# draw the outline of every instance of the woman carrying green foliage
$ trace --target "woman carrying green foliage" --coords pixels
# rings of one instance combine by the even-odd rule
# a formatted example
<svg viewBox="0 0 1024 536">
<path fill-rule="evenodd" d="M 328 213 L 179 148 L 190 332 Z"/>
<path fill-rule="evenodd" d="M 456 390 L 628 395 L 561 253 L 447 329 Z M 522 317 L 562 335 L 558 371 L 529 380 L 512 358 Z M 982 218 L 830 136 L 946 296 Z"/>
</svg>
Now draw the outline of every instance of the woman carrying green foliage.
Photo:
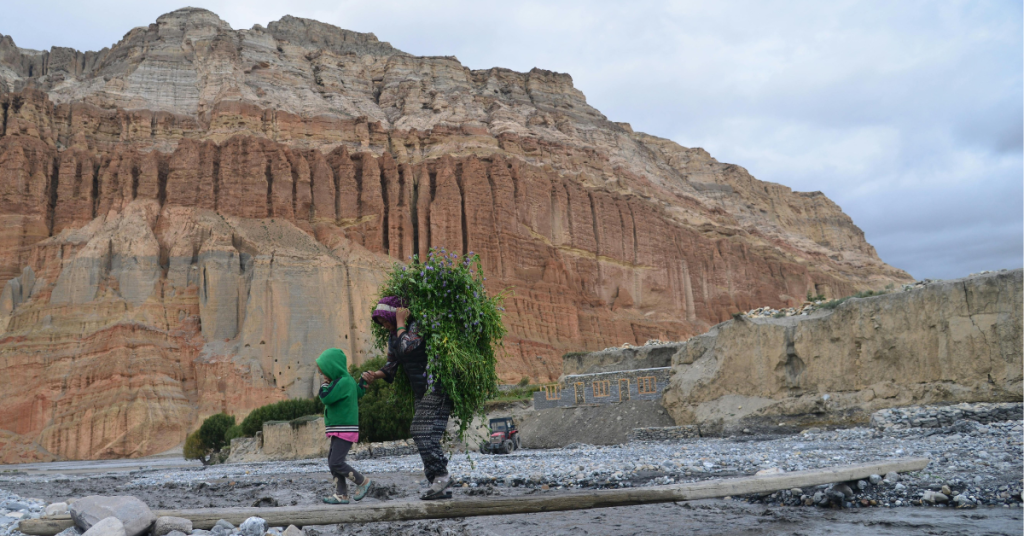
<svg viewBox="0 0 1024 536">
<path fill-rule="evenodd" d="M 427 500 L 451 498 L 448 462 L 441 445 L 449 417 L 453 412 L 459 423 L 461 439 L 475 414 L 481 414 L 484 402 L 496 393 L 497 383 L 493 345 L 500 345 L 505 332 L 501 319 L 500 296 L 488 297 L 484 289 L 479 257 L 470 254 L 463 258 L 443 250 L 431 250 L 427 262 L 419 263 L 415 257 L 411 266 L 396 265 L 380 291 L 382 296 L 372 313 L 373 331 L 380 349 L 386 351 L 387 362 L 380 370 L 363 372 L 362 378 L 369 383 L 381 378 L 390 383 L 399 378 L 399 389 L 406 381 L 414 396 L 415 413 L 409 429 L 424 463 L 424 473 L 430 483 L 429 490 L 420 498 Z M 399 366 L 405 374 L 398 374 Z"/>
<path fill-rule="evenodd" d="M 319 396 L 325 407 L 324 411 L 327 436 L 331 442 L 328 458 L 328 466 L 334 478 L 335 492 L 332 496 L 322 498 L 324 502 L 330 504 L 349 504 L 347 479 L 351 479 L 356 486 L 352 498 L 357 501 L 365 497 L 371 486 L 371 480 L 358 472 L 346 462 L 347 454 L 354 443 L 358 442 L 359 426 L 358 401 L 365 393 L 363 386 L 357 383 L 348 372 L 346 355 L 340 349 L 332 348 L 323 352 L 316 360 L 316 365 L 326 380 L 320 388 Z"/>
</svg>

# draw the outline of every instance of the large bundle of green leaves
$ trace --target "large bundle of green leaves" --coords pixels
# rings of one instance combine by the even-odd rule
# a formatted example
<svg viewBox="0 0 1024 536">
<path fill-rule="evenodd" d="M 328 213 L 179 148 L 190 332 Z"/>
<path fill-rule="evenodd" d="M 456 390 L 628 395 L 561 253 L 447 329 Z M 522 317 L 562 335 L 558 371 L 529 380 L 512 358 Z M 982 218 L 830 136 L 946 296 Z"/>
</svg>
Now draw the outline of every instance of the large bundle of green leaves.
<svg viewBox="0 0 1024 536">
<path fill-rule="evenodd" d="M 400 387 L 409 385 L 397 382 L 390 384 L 383 381 L 376 381 L 367 386 L 366 392 L 359 402 L 359 412 L 360 442 L 376 442 L 406 439 L 410 437 L 410 427 L 413 416 L 413 397 L 411 389 Z M 350 374 L 357 380 L 363 372 L 380 370 L 386 361 L 379 357 L 367 361 L 360 365 L 350 365 Z"/>
<path fill-rule="evenodd" d="M 321 400 L 317 397 L 312 399 L 300 399 L 286 400 L 260 407 L 252 411 L 241 423 L 241 433 L 246 437 L 251 437 L 262 430 L 263 423 L 269 421 L 286 421 L 305 416 L 319 414 L 323 414 L 324 408 Z"/>
<path fill-rule="evenodd" d="M 502 322 L 502 294 L 489 297 L 484 287 L 484 276 L 479 256 L 470 253 L 464 256 L 432 248 L 424 262 L 415 257 L 409 266 L 396 264 L 379 290 L 379 296 L 399 296 L 407 301 L 412 320 L 417 323 L 420 333 L 425 339 L 428 358 L 428 385 L 438 381 L 453 402 L 453 414 L 459 425 L 459 438 L 462 439 L 475 414 L 483 415 L 484 402 L 497 394 L 497 384 L 495 348 L 501 346 L 506 330 Z M 377 347 L 383 352 L 387 351 L 388 331 L 373 322 L 372 329 Z"/>
</svg>

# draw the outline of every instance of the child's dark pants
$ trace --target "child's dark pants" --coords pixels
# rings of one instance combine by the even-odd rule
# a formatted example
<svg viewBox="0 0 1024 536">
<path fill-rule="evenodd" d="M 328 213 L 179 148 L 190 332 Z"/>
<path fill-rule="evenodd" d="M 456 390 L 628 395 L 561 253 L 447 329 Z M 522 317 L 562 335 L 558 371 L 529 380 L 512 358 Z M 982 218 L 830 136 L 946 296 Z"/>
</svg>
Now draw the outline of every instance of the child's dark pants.
<svg viewBox="0 0 1024 536">
<path fill-rule="evenodd" d="M 347 454 L 354 443 L 333 436 L 329 438 L 331 443 L 328 458 L 328 464 L 331 474 L 335 477 L 336 487 L 336 494 L 344 496 L 348 495 L 346 478 L 351 478 L 355 484 L 359 485 L 364 482 L 365 477 L 359 473 L 346 462 Z"/>
</svg>

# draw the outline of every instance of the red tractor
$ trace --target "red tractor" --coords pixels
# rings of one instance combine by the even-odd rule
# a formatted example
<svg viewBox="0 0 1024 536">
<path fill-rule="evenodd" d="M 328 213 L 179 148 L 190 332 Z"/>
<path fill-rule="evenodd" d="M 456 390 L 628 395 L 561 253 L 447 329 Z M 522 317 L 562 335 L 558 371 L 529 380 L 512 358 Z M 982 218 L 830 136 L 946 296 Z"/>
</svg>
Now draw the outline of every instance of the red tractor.
<svg viewBox="0 0 1024 536">
<path fill-rule="evenodd" d="M 491 433 L 489 441 L 482 443 L 480 450 L 481 453 L 502 454 L 508 454 L 520 447 L 520 443 L 519 432 L 514 421 L 511 417 L 490 419 L 489 426 Z"/>
</svg>

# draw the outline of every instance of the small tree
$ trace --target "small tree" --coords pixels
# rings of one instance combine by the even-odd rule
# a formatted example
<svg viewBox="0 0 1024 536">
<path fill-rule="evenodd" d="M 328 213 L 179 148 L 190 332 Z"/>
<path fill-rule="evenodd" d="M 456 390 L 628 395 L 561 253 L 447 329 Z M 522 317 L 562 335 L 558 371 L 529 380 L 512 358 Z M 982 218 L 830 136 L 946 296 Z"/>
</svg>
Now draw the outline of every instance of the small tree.
<svg viewBox="0 0 1024 536">
<path fill-rule="evenodd" d="M 243 437 L 242 428 L 240 424 L 236 424 L 228 429 L 225 433 L 225 442 L 230 445 L 231 440 L 234 439 Z"/>
<path fill-rule="evenodd" d="M 185 442 L 183 450 L 183 455 L 186 460 L 200 460 L 206 466 L 209 462 L 208 457 L 210 450 L 206 448 L 199 436 L 198 430 L 188 435 Z"/>
<path fill-rule="evenodd" d="M 211 416 L 204 420 L 198 431 L 199 438 L 202 442 L 204 446 L 218 453 L 226 444 L 225 434 L 229 428 L 235 426 L 235 417 L 223 413 L 219 413 Z"/>
</svg>

